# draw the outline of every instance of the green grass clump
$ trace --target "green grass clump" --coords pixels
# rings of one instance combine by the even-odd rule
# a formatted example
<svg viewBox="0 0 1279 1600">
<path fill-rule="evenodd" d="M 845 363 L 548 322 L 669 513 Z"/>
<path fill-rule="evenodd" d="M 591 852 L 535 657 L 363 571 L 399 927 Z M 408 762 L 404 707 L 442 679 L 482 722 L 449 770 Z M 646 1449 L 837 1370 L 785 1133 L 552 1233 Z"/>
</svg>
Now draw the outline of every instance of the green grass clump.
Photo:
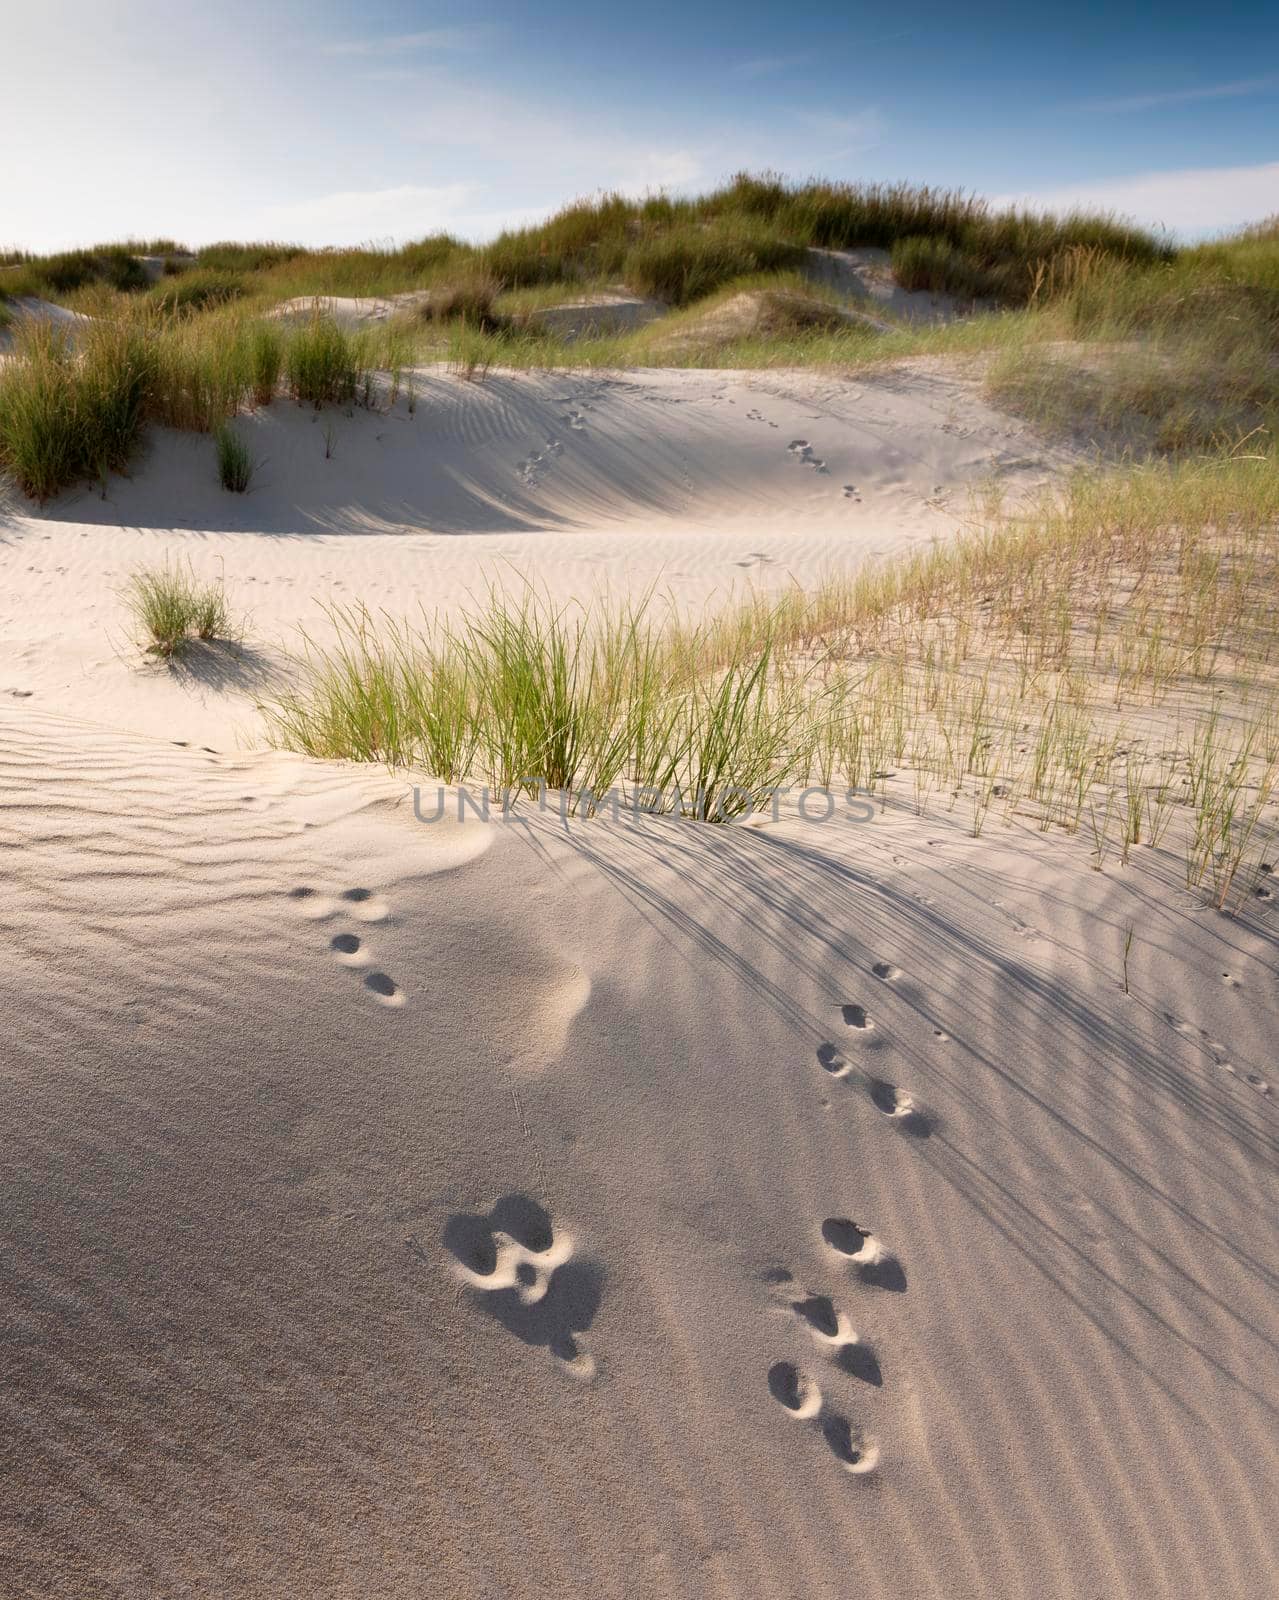
<svg viewBox="0 0 1279 1600">
<path fill-rule="evenodd" d="M 284 339 L 279 327 L 266 323 L 256 323 L 247 334 L 248 360 L 251 386 L 254 403 L 259 406 L 267 406 L 274 396 L 284 364 Z"/>
<path fill-rule="evenodd" d="M 910 235 L 894 241 L 891 252 L 893 274 L 899 284 L 907 290 L 970 296 L 979 292 L 980 270 L 975 263 L 943 237 L 924 235 Z"/>
<path fill-rule="evenodd" d="M 498 791 L 557 788 L 564 813 L 592 814 L 614 786 L 628 807 L 722 821 L 757 807 L 776 783 L 854 786 L 923 815 L 935 802 L 979 833 L 994 813 L 1007 825 L 1083 838 L 1095 869 L 1126 865 L 1135 850 L 1182 849 L 1186 884 L 1220 908 L 1241 903 L 1277 846 L 1274 804 L 1279 795 L 1279 474 L 1273 449 L 1081 474 L 1037 503 L 993 508 L 969 534 L 805 592 L 792 587 L 689 622 L 673 611 L 658 623 L 646 604 L 587 613 L 534 596 L 492 593 L 469 618 L 414 627 L 356 609 L 331 612 L 333 642 L 311 645 L 289 692 L 265 708 L 273 741 L 312 756 L 380 762 Z"/>
<path fill-rule="evenodd" d="M 338 326 L 332 318 L 317 314 L 293 331 L 288 341 L 285 356 L 286 379 L 291 392 L 300 404 L 313 404 L 317 409 L 324 405 L 348 402 L 354 399 L 362 373 L 358 340 Z"/>
<path fill-rule="evenodd" d="M 247 444 L 238 437 L 228 423 L 223 423 L 215 431 L 214 436 L 219 476 L 222 487 L 231 492 L 243 493 L 248 489 L 254 469 L 254 462 Z"/>
<path fill-rule="evenodd" d="M 32 257 L 22 264 L 19 271 L 7 275 L 6 290 L 12 294 L 55 299 L 93 285 L 102 285 L 118 291 L 134 291 L 146 288 L 149 282 L 145 269 L 129 250 L 120 246 L 103 246 L 92 249 L 63 252 L 44 257 Z"/>
<path fill-rule="evenodd" d="M 432 290 L 422 312 L 424 320 L 430 322 L 463 321 L 472 327 L 489 330 L 501 327 L 505 320 L 496 310 L 496 301 L 502 290 L 501 282 L 485 271 L 470 273 Z"/>
<path fill-rule="evenodd" d="M 223 580 L 200 581 L 189 568 L 185 571 L 167 563 L 162 566 L 142 568 L 132 574 L 121 595 L 138 631 L 138 642 L 146 652 L 168 660 L 187 652 L 194 638 L 205 642 L 236 637 Z"/>
<path fill-rule="evenodd" d="M 223 270 L 207 270 L 193 269 L 164 278 L 153 287 L 151 294 L 156 304 L 166 312 L 188 312 L 202 310 L 210 306 L 224 304 L 243 295 L 246 290 L 246 282 L 242 275 Z"/>
<path fill-rule="evenodd" d="M 755 230 L 718 235 L 693 228 L 672 231 L 633 246 L 623 261 L 623 276 L 636 291 L 681 307 L 707 295 L 733 279 L 760 272 L 784 270 L 795 266 L 802 260 L 803 250 L 779 237 Z"/>
<path fill-rule="evenodd" d="M 239 243 L 227 241 L 204 246 L 197 253 L 197 265 L 200 269 L 246 273 L 260 273 L 293 261 L 306 254 L 302 246 L 268 242 Z"/>
<path fill-rule="evenodd" d="M 820 690 L 773 651 L 767 625 L 733 635 L 710 627 L 657 627 L 642 604 L 592 618 L 578 609 L 557 607 L 530 590 L 515 599 L 494 591 L 482 610 L 457 625 L 420 629 L 373 619 L 363 609 L 330 611 L 334 643 L 309 647 L 293 689 L 263 709 L 275 743 L 314 756 L 372 761 L 425 770 L 450 782 L 470 778 L 500 792 L 559 791 L 567 808 L 589 815 L 611 788 L 645 811 L 677 810 L 709 820 L 726 820 L 760 802 L 765 791 L 807 769 L 810 753 L 803 712 Z"/>
<path fill-rule="evenodd" d="M 121 469 L 127 463 L 141 428 L 155 374 L 154 352 L 140 331 L 123 324 L 94 324 L 75 346 L 63 332 L 35 321 L 20 331 L 13 358 L 0 367 L 0 464 L 30 497 L 43 501 L 74 482 Z"/>
</svg>

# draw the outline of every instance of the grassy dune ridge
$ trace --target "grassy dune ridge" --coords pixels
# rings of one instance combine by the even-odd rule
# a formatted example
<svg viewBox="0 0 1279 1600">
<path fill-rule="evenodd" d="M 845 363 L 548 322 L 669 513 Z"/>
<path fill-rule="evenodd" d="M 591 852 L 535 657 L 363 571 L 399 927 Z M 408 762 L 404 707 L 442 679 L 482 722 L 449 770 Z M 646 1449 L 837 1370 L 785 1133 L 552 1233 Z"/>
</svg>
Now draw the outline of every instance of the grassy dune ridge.
<svg viewBox="0 0 1279 1600">
<path fill-rule="evenodd" d="M 1083 430 L 1136 453 L 1214 448 L 1271 427 L 1279 402 L 1279 236 L 1273 223 L 1185 251 L 1107 216 L 997 211 L 975 196 L 904 185 L 789 184 L 741 175 L 725 188 L 695 199 L 599 197 L 476 248 L 443 234 L 395 249 L 318 251 L 268 242 L 211 245 L 190 258 L 171 240 L 139 241 L 8 262 L 0 282 L 7 295 L 41 294 L 118 331 L 71 337 L 22 331 L 0 374 L 0 466 L 35 498 L 124 463 L 136 430 L 149 420 L 209 432 L 240 410 L 269 403 L 282 388 L 310 404 L 373 402 L 373 371 L 389 370 L 394 393 L 407 365 L 441 359 L 469 377 L 493 367 L 828 366 L 844 370 L 913 355 L 980 357 L 995 398 L 1048 426 Z M 906 325 L 878 306 L 869 320 L 800 273 L 810 247 L 890 247 L 898 281 L 1003 309 L 940 326 Z M 577 335 L 538 318 L 542 308 L 619 285 L 662 304 L 666 314 L 625 333 Z M 318 297 L 410 293 L 419 299 L 371 333 L 344 332 L 329 320 Z M 283 302 L 316 299 L 315 314 L 299 328 L 269 315 Z M 100 399 L 104 384 L 132 395 L 124 425 Z"/>
</svg>

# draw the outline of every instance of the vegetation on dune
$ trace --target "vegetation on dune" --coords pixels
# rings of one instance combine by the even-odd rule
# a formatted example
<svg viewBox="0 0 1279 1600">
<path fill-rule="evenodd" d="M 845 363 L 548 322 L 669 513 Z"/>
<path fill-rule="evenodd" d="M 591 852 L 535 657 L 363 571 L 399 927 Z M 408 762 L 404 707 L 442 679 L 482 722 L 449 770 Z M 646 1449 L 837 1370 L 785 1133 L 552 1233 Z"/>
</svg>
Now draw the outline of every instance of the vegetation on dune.
<svg viewBox="0 0 1279 1600">
<path fill-rule="evenodd" d="M 227 491 L 242 493 L 248 489 L 254 468 L 252 454 L 247 444 L 241 440 L 228 423 L 224 422 L 214 431 L 214 439 L 220 483 Z"/>
<path fill-rule="evenodd" d="M 286 380 L 295 399 L 300 403 L 312 403 L 317 409 L 326 404 L 354 400 L 361 373 L 357 341 L 329 318 L 317 315 L 291 333 L 285 355 Z"/>
<path fill-rule="evenodd" d="M 155 350 L 139 331 L 126 325 L 96 324 L 77 346 L 59 329 L 35 321 L 20 328 L 13 358 L 0 367 L 0 464 L 29 496 L 42 500 L 78 479 L 102 477 L 127 465 L 143 420 L 155 370 Z"/>
<path fill-rule="evenodd" d="M 993 209 L 975 196 L 904 185 L 793 184 L 742 175 L 720 190 L 694 199 L 603 197 L 569 206 L 544 222 L 475 248 L 442 233 L 399 249 L 318 251 L 270 242 L 210 245 L 150 286 L 135 255 L 177 246 L 162 239 L 10 261 L 3 280 L 8 294 L 39 292 L 118 330 L 118 337 L 91 340 L 78 324 L 74 342 L 19 338 L 0 380 L 0 449 L 8 473 L 38 496 L 122 461 L 117 427 L 108 446 L 81 389 L 101 387 L 114 350 L 131 352 L 118 381 L 124 392 L 142 394 L 129 415 L 206 432 L 248 406 L 269 404 L 282 386 L 305 405 L 371 403 L 374 369 L 390 369 L 393 398 L 406 364 L 441 359 L 468 377 L 498 366 L 831 366 L 846 370 L 918 354 L 980 356 L 992 395 L 1044 425 L 1082 430 L 1115 450 L 1185 454 L 1272 429 L 1279 412 L 1279 226 L 1266 222 L 1228 239 L 1175 251 L 1157 237 L 1104 216 L 1053 217 Z M 803 277 L 808 249 L 860 245 L 887 247 L 900 284 L 1003 308 L 944 327 L 907 325 L 873 302 L 868 317 Z M 653 322 L 611 334 L 572 329 L 538 312 L 620 282 L 666 311 Z M 383 295 L 413 290 L 402 315 L 359 334 L 347 331 L 323 309 L 325 295 Z M 283 300 L 314 302 L 314 314 L 286 324 L 273 315 Z"/>
<path fill-rule="evenodd" d="M 168 312 L 200 310 L 240 298 L 246 291 L 245 276 L 222 269 L 193 269 L 163 276 L 151 289 L 151 297 L 157 306 Z"/>
<path fill-rule="evenodd" d="M 19 325 L 11 358 L 0 365 L 0 467 L 32 498 L 43 500 L 72 484 L 126 468 L 145 422 L 208 433 L 242 410 L 271 403 L 281 382 L 301 405 L 373 403 L 373 370 L 403 365 L 403 336 L 398 330 L 379 328 L 364 334 L 349 333 L 318 314 L 294 325 L 240 315 L 233 306 L 195 316 L 166 314 L 150 305 L 135 317 L 99 318 L 66 330 L 32 319 Z"/>
<path fill-rule="evenodd" d="M 558 790 L 563 810 L 589 816 L 615 787 L 628 809 L 685 813 L 714 822 L 764 807 L 778 784 L 849 785 L 921 812 L 956 811 L 978 835 L 993 821 L 1081 837 L 1097 870 L 1150 846 L 1179 850 L 1187 883 L 1220 907 L 1239 904 L 1274 851 L 1279 780 L 1279 627 L 1272 601 L 1279 575 L 1279 465 L 1273 454 L 1149 465 L 1112 476 L 1083 476 L 1031 509 L 1006 514 L 994 507 L 968 537 L 819 589 L 758 598 L 695 622 L 644 603 L 603 613 L 556 607 L 531 590 L 514 598 L 494 592 L 478 611 L 455 622 L 396 622 L 356 608 L 329 612 L 330 639 L 309 644 L 292 689 L 263 708 L 275 742 L 313 756 L 371 761 L 519 793 Z"/>
<path fill-rule="evenodd" d="M 167 661 L 188 652 L 195 639 L 206 643 L 238 637 L 223 581 L 197 579 L 193 569 L 167 564 L 141 568 L 132 574 L 120 595 L 134 623 L 139 647 Z"/>
<path fill-rule="evenodd" d="M 13 296 L 32 296 L 55 299 L 91 285 L 103 285 L 119 291 L 132 291 L 147 288 L 149 281 L 145 269 L 133 251 L 125 245 L 109 245 L 39 257 L 28 257 L 5 276 L 4 291 Z"/>
<path fill-rule="evenodd" d="M 790 184 L 778 177 L 741 175 L 722 188 L 687 200 L 658 196 L 636 201 L 614 193 L 573 203 L 538 225 L 505 232 L 486 246 L 471 246 L 443 233 L 393 249 L 312 250 L 282 242 L 220 242 L 198 250 L 194 271 L 250 275 L 255 289 L 279 299 L 301 296 L 383 294 L 418 288 L 442 288 L 480 273 L 505 290 L 539 284 L 623 281 L 678 306 L 740 274 L 792 266 L 805 248 L 893 247 L 906 239 L 938 241 L 947 247 L 933 264 L 933 281 L 955 293 L 985 293 L 1016 304 L 1030 299 L 1038 272 L 1069 250 L 1084 247 L 1133 264 L 1171 259 L 1172 249 L 1150 233 L 1104 216 L 1075 213 L 1062 217 L 993 208 L 979 197 L 921 186 L 823 183 Z M 173 240 L 154 240 L 22 260 L 25 287 L 17 292 L 67 293 L 97 281 L 128 291 L 147 285 L 135 255 L 179 255 Z"/>
</svg>

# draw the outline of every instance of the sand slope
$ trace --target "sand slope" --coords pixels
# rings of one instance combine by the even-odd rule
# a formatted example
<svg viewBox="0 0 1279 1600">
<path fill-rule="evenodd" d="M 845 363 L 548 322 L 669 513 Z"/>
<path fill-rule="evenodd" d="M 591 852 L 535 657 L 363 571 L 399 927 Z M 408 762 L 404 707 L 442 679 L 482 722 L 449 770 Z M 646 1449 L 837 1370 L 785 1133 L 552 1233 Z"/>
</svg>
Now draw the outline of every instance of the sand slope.
<svg viewBox="0 0 1279 1600">
<path fill-rule="evenodd" d="M 1257 1084 L 1273 1054 L 1274 931 L 1187 912 L 1155 867 L 1120 878 L 1089 873 L 1070 842 L 973 840 L 942 819 L 779 824 L 765 834 L 656 822 L 419 824 L 405 784 L 378 774 L 111 734 L 22 704 L 0 709 L 6 861 L 0 1110 L 7 1131 L 0 1358 L 5 1592 L 18 1596 L 716 1596 L 1145 1597 L 1273 1593 L 1276 1298 L 1272 1238 L 1277 1107 Z M 1118 983 L 1123 929 L 1137 921 L 1129 998 Z"/>
<path fill-rule="evenodd" d="M 326 601 L 361 601 L 402 614 L 460 606 L 493 582 L 513 583 L 526 573 L 559 597 L 655 590 L 698 606 L 753 587 L 816 582 L 827 573 L 956 531 L 970 511 L 971 494 L 991 482 L 1014 494 L 1034 488 L 1075 457 L 1030 437 L 1023 426 L 981 402 L 973 382 L 925 363 L 852 380 L 812 373 L 643 372 L 623 375 L 497 374 L 473 384 L 435 368 L 418 373 L 413 413 L 404 392 L 388 410 L 323 414 L 282 402 L 236 423 L 260 463 L 249 494 L 227 494 L 217 484 L 212 441 L 200 436 L 158 433 L 131 476 L 67 494 L 40 511 L 15 498 L 0 510 L 0 634 L 7 642 L 0 691 L 33 694 L 42 706 L 159 734 L 177 725 L 200 743 L 252 739 L 252 701 Z M 177 674 L 140 669 L 117 593 L 136 565 L 187 560 L 201 574 L 224 575 L 236 604 L 250 614 L 252 650 L 239 659 L 211 656 Z"/>
<path fill-rule="evenodd" d="M 810 374 L 418 375 L 417 407 L 341 415 L 327 460 L 321 419 L 285 404 L 239 422 L 263 462 L 249 496 L 218 490 L 208 440 L 158 436 L 130 479 L 0 514 L 0 1123 L 5 1131 L 0 1251 L 0 1594 L 28 1599 L 756 1600 L 1270 1600 L 1279 1568 L 1276 1259 L 1275 899 L 1226 920 L 1184 893 L 1181 862 L 1153 851 L 1097 874 L 1081 841 L 994 830 L 975 840 L 948 814 L 710 829 L 666 819 L 435 821 L 436 787 L 369 770 L 264 751 L 253 700 L 274 682 L 322 600 L 429 611 L 526 572 L 561 598 L 664 587 L 681 606 L 823 573 L 955 532 L 974 489 L 1028 491 L 1069 461 L 982 404 L 965 380 L 927 365 L 850 380 Z M 180 672 L 141 663 L 114 592 L 137 562 L 168 559 L 218 574 L 252 618 L 245 650 L 198 653 Z"/>
</svg>

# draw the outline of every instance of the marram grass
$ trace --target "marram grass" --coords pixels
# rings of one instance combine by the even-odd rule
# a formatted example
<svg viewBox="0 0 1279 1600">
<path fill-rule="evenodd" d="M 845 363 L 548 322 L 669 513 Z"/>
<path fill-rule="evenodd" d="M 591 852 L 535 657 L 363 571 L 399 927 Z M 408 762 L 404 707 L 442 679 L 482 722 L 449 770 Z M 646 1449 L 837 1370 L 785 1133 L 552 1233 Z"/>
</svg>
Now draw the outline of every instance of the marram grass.
<svg viewBox="0 0 1279 1600">
<path fill-rule="evenodd" d="M 695 623 L 645 604 L 595 612 L 556 606 L 530 589 L 516 598 L 494 591 L 476 611 L 455 621 L 390 622 L 357 608 L 329 612 L 330 638 L 310 643 L 291 690 L 264 708 L 274 742 L 317 757 L 370 761 L 497 789 L 554 788 L 567 810 L 588 815 L 612 787 L 644 810 L 684 809 L 719 822 L 762 804 L 775 786 L 832 783 L 874 792 L 884 804 L 958 812 L 976 834 L 995 823 L 1065 833 L 1083 841 L 1095 868 L 1124 867 L 1140 849 L 1179 853 L 1188 885 L 1220 907 L 1240 904 L 1275 849 L 1279 808 L 1279 475 L 1273 455 L 1234 454 L 1179 464 L 1153 463 L 1108 475 L 1083 475 L 1035 506 L 1008 513 L 988 507 L 968 536 L 808 592 L 755 597 Z"/>
</svg>

